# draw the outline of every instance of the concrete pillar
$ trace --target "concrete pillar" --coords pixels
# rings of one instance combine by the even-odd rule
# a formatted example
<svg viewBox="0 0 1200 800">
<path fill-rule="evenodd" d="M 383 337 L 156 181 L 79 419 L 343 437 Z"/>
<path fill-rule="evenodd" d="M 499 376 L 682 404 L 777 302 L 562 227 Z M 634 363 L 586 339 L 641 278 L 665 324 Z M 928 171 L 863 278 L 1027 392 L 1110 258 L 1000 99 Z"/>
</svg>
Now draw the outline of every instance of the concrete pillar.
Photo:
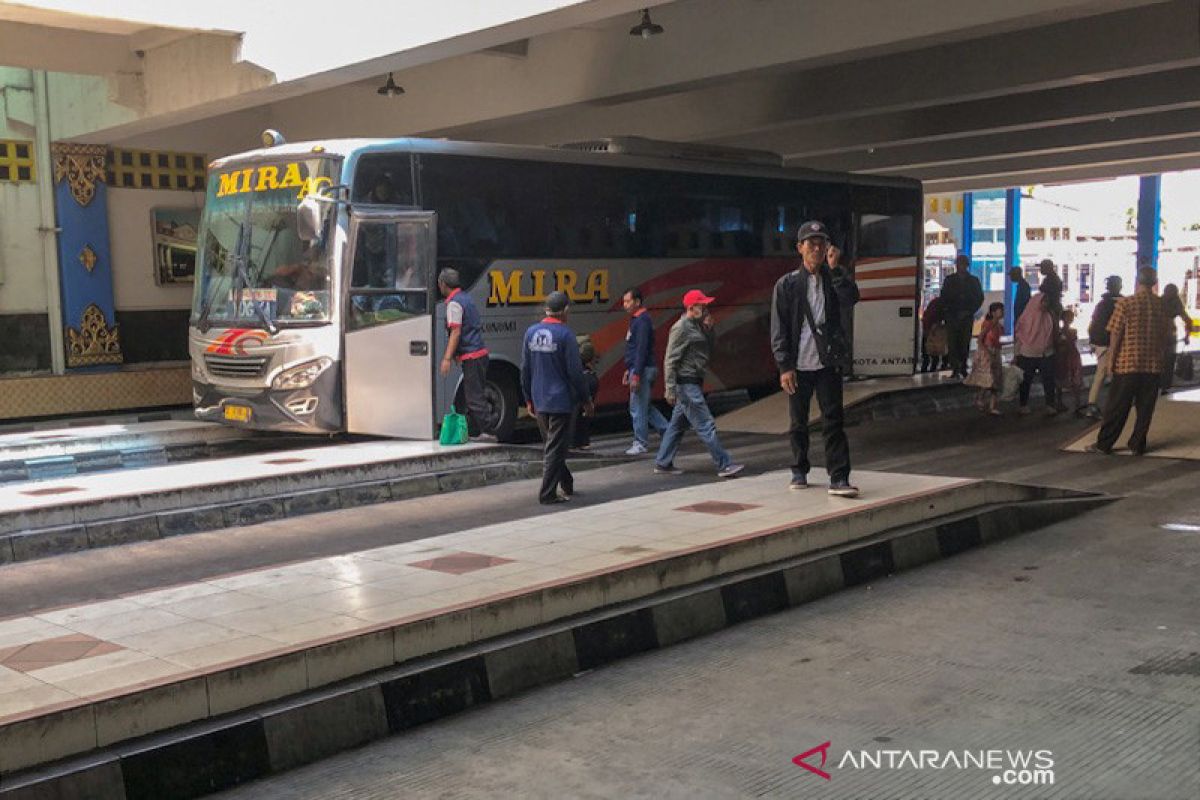
<svg viewBox="0 0 1200 800">
<path fill-rule="evenodd" d="M 1137 266 L 1147 265 L 1157 270 L 1158 266 L 1161 196 L 1161 175 L 1150 175 L 1140 177 L 1139 194 L 1137 212 Z"/>
<path fill-rule="evenodd" d="M 40 166 L 36 175 L 39 198 L 39 233 L 41 237 L 42 267 L 46 288 L 47 308 L 51 366 L 52 373 L 62 375 L 65 371 L 65 353 L 59 270 L 53 177 L 50 147 L 50 119 L 46 71 L 35 70 L 30 72 L 33 91 L 35 114 L 35 151 L 36 161 Z"/>
<path fill-rule="evenodd" d="M 110 251 L 105 170 L 106 146 L 56 142 L 51 145 L 55 186 L 55 205 L 60 232 L 58 239 L 58 258 L 66 368 L 71 369 L 120 365 L 123 361 L 118 328 L 116 324 Z"/>
<path fill-rule="evenodd" d="M 1019 248 L 1021 229 L 1020 215 L 1021 199 L 1021 192 L 1019 188 L 1011 188 L 1006 191 L 1005 201 L 1005 228 L 1004 299 L 1006 308 L 1005 323 L 1005 332 L 1011 336 L 1014 327 L 1013 310 L 1015 306 L 1015 295 L 1012 282 L 1008 273 L 1013 266 L 1021 266 Z"/>
</svg>

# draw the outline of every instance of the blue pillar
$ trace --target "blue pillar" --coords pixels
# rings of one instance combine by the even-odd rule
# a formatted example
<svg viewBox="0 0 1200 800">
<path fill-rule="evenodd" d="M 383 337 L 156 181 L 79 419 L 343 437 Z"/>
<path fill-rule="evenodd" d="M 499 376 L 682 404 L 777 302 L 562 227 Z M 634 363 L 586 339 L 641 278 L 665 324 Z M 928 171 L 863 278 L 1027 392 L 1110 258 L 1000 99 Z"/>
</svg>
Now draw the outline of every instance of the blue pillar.
<svg viewBox="0 0 1200 800">
<path fill-rule="evenodd" d="M 1005 203 L 1005 254 L 1003 279 L 1005 310 L 1005 332 L 1011 336 L 1015 323 L 1013 310 L 1015 306 L 1015 294 L 1009 271 L 1013 266 L 1020 266 L 1020 249 L 1021 223 L 1020 219 L 1021 193 L 1019 187 L 1006 190 Z"/>
<path fill-rule="evenodd" d="M 1137 266 L 1147 265 L 1157 270 L 1158 265 L 1161 194 L 1161 175 L 1141 176 L 1137 213 Z"/>
<path fill-rule="evenodd" d="M 971 257 L 973 249 L 973 197 L 971 192 L 964 192 L 963 197 L 962 228 L 961 240 L 959 243 L 959 252 Z"/>
<path fill-rule="evenodd" d="M 58 247 L 62 315 L 67 369 L 122 364 L 123 358 L 115 315 L 105 176 L 106 146 L 53 142 L 51 149 L 54 164 L 55 206 L 60 233 Z"/>
</svg>

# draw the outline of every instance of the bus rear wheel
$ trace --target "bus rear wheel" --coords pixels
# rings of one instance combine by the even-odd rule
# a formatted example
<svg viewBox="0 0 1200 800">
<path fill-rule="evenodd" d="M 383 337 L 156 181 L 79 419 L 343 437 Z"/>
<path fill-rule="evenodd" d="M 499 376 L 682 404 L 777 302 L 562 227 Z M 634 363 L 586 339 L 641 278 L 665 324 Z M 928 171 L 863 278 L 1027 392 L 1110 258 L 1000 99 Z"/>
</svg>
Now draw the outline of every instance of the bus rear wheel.
<svg viewBox="0 0 1200 800">
<path fill-rule="evenodd" d="M 520 404 L 520 395 L 515 370 L 502 365 L 491 365 L 488 370 L 484 392 L 487 409 L 482 424 L 483 431 L 495 435 L 500 442 L 511 442 L 515 428 Z M 460 387 L 456 401 L 459 407 L 465 408 L 463 391 Z"/>
</svg>

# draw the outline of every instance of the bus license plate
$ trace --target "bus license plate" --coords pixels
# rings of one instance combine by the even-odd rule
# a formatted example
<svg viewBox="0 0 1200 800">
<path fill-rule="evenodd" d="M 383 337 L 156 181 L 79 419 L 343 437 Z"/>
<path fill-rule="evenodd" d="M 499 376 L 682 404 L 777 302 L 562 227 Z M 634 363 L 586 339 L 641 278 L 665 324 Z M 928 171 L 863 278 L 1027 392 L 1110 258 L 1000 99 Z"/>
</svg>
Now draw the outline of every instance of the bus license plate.
<svg viewBox="0 0 1200 800">
<path fill-rule="evenodd" d="M 228 405 L 224 407 L 224 419 L 228 421 L 232 421 L 244 423 L 249 423 L 252 415 L 252 408 L 238 405 Z"/>
</svg>

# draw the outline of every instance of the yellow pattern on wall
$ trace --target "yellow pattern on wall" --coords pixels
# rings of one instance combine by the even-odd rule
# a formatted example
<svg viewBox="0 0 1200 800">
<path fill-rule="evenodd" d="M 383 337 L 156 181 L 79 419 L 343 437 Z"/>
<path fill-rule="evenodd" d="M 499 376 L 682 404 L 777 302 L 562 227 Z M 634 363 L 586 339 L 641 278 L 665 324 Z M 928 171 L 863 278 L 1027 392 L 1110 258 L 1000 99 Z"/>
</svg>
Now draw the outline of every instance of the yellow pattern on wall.
<svg viewBox="0 0 1200 800">
<path fill-rule="evenodd" d="M 110 187 L 125 188 L 187 190 L 204 190 L 207 160 L 204 154 L 110 148 L 107 160 L 108 183 Z"/>
<path fill-rule="evenodd" d="M 0 378 L 0 419 L 14 419 L 185 405 L 191 403 L 191 374 L 189 365 L 148 368 L 126 368 L 118 371 L 98 373 L 76 373 L 60 376 L 43 376 Z"/>
<path fill-rule="evenodd" d="M 36 181 L 36 174 L 33 142 L 22 140 L 0 140 L 0 181 L 31 183 Z"/>
</svg>

